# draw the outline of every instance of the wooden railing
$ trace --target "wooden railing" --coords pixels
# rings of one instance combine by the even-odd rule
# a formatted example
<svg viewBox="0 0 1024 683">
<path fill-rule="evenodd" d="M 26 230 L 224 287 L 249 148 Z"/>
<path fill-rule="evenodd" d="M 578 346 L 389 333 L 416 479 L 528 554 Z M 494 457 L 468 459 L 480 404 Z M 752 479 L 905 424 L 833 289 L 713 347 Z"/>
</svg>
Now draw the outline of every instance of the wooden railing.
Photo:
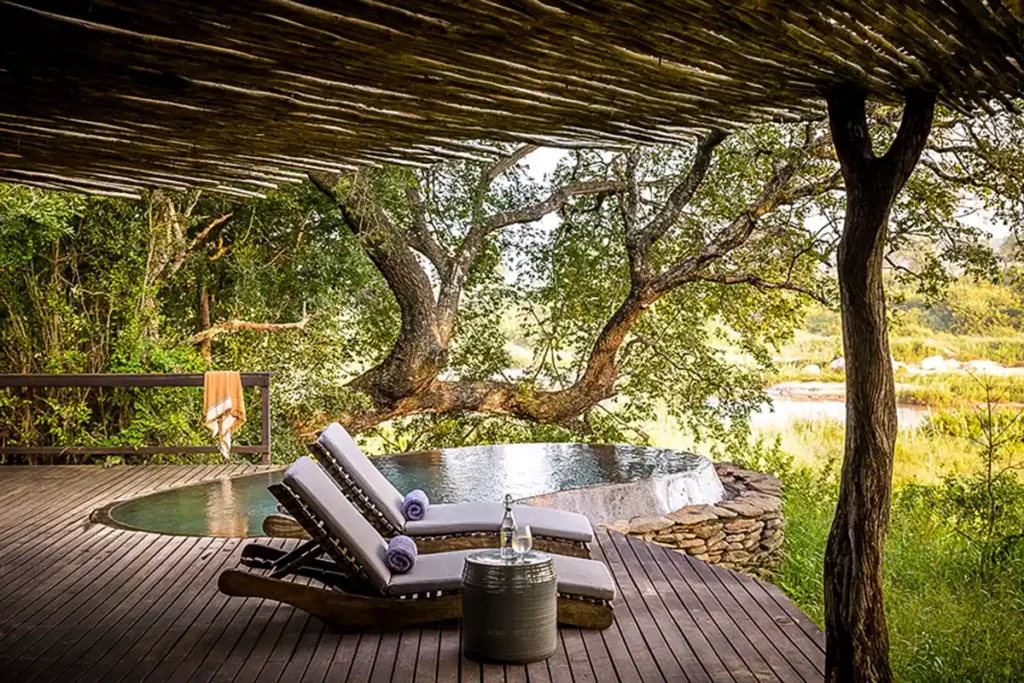
<svg viewBox="0 0 1024 683">
<path fill-rule="evenodd" d="M 0 374 L 0 388 L 145 388 L 168 387 L 203 387 L 204 374 Z M 69 447 L 37 447 L 7 446 L 0 444 L 0 455 L 30 455 L 177 454 L 219 453 L 219 448 L 215 446 Z M 232 452 L 244 454 L 261 454 L 263 464 L 270 464 L 271 440 L 270 423 L 270 372 L 240 373 L 243 387 L 261 387 L 262 439 L 259 445 L 233 447 Z"/>
</svg>

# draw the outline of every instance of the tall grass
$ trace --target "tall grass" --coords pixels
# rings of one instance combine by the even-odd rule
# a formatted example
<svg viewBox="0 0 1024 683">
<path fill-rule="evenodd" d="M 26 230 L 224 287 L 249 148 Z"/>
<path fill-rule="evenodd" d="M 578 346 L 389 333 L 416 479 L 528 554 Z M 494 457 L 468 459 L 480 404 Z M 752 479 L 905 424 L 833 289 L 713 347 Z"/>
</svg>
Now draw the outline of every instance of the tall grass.
<svg viewBox="0 0 1024 683">
<path fill-rule="evenodd" d="M 973 466 L 974 460 L 964 439 L 954 435 L 933 430 L 900 430 L 897 441 L 894 468 L 894 480 L 897 484 L 908 483 L 937 484 L 948 474 L 962 474 Z M 844 424 L 839 419 L 795 419 L 785 431 L 767 432 L 762 436 L 778 439 L 781 449 L 791 457 L 794 466 L 816 472 L 827 466 L 841 461 L 843 452 Z"/>
<path fill-rule="evenodd" d="M 980 550 L 953 528 L 934 502 L 941 487 L 934 483 L 923 485 L 912 482 L 935 482 L 948 472 L 970 468 L 970 454 L 949 436 L 927 432 L 901 432 L 896 454 L 896 482 L 890 534 L 886 548 L 886 602 L 894 671 L 898 681 L 1000 682 L 1024 680 L 1024 559 L 1010 556 L 996 572 L 980 573 Z M 842 450 L 842 427 L 838 422 L 824 420 L 817 423 L 798 423 L 787 439 L 789 452 L 800 444 L 800 459 L 786 458 L 780 472 L 786 484 L 784 509 L 787 520 L 786 559 L 775 581 L 820 626 L 824 621 L 823 589 L 824 553 L 839 488 L 835 467 Z M 932 459 L 928 451 L 944 453 L 939 459 Z"/>
<path fill-rule="evenodd" d="M 1024 377 L 990 377 L 978 378 L 964 374 L 943 374 L 908 376 L 902 373 L 897 373 L 897 400 L 903 403 L 941 407 L 955 407 L 983 403 L 986 399 L 985 384 L 989 384 L 999 403 L 1024 403 Z"/>
</svg>

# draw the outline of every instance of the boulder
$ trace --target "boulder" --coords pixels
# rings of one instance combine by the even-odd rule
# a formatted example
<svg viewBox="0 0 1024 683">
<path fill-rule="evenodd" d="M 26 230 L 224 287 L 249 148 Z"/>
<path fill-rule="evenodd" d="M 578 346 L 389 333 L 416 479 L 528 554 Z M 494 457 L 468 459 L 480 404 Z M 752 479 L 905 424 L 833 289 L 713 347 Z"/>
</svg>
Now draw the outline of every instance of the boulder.
<svg viewBox="0 0 1024 683">
<path fill-rule="evenodd" d="M 820 376 L 822 372 L 821 367 L 816 364 L 808 364 L 801 369 L 801 374 L 807 376 Z"/>
<path fill-rule="evenodd" d="M 940 355 L 935 355 L 923 359 L 920 361 L 919 366 L 922 371 L 929 372 L 938 372 L 943 370 L 945 366 L 945 359 Z"/>
<path fill-rule="evenodd" d="M 977 359 L 966 362 L 963 367 L 968 371 L 977 374 L 989 374 L 998 375 L 1003 370 L 1003 366 L 993 361 Z"/>
</svg>

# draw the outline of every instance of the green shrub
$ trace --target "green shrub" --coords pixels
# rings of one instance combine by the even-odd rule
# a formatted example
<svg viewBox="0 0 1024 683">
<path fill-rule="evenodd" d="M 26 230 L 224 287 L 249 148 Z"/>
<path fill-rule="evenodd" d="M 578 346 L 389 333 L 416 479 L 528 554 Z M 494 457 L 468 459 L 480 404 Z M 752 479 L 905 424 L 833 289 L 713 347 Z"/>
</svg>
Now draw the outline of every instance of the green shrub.
<svg viewBox="0 0 1024 683">
<path fill-rule="evenodd" d="M 886 545 L 885 590 L 893 666 L 897 681 L 1001 682 L 1019 679 L 1024 669 L 1024 648 L 1018 646 L 1024 637 L 1024 545 L 1014 538 L 1024 529 L 1024 487 L 1010 469 L 996 479 L 998 522 L 989 529 L 988 464 L 968 438 L 984 443 L 975 411 L 965 409 L 933 415 L 920 430 L 899 432 L 895 460 L 895 483 L 890 531 Z M 787 524 L 784 562 L 774 580 L 817 624 L 824 626 L 823 580 L 825 550 L 838 495 L 838 462 L 843 450 L 844 426 L 839 420 L 797 420 L 783 438 L 789 451 L 756 449 L 746 466 L 776 473 L 784 481 L 783 504 Z M 1006 428 L 1017 411 L 1003 410 L 993 422 L 999 432 L 1019 445 L 1022 435 Z M 1019 460 L 1015 455 L 1005 459 L 996 472 Z"/>
<path fill-rule="evenodd" d="M 953 529 L 937 509 L 942 487 L 906 485 L 896 490 L 889 537 L 886 544 L 885 589 L 893 668 L 898 681 L 1004 683 L 1024 673 L 1024 648 L 1019 647 L 1024 630 L 1024 561 L 1018 556 L 1004 558 L 999 570 L 984 578 L 978 570 L 979 549 Z M 819 472 L 801 471 L 785 474 L 784 512 L 787 520 L 785 561 L 775 581 L 817 624 L 824 626 L 823 582 L 825 549 L 836 502 L 837 487 L 834 466 Z"/>
</svg>

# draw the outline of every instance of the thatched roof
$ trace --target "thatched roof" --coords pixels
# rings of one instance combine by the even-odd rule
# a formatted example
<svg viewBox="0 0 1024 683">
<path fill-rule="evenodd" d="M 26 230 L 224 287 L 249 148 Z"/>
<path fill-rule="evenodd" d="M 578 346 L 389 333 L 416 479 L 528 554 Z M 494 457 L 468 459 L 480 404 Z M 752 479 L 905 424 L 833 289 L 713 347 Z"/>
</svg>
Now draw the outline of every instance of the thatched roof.
<svg viewBox="0 0 1024 683">
<path fill-rule="evenodd" d="M 474 153 L 473 139 L 525 139 L 553 145 L 676 140 L 710 128 L 820 114 L 822 90 L 837 83 L 858 82 L 883 99 L 896 100 L 904 90 L 921 85 L 938 90 L 946 106 L 969 110 L 993 107 L 1024 94 L 1024 28 L 1020 0 L 305 0 L 199 0 L 99 0 L 89 1 L 5 0 L 0 8 L 0 180 L 114 193 L 148 187 L 194 185 L 252 191 L 299 177 L 308 169 L 338 169 L 377 161 L 429 162 L 444 154 Z"/>
</svg>

